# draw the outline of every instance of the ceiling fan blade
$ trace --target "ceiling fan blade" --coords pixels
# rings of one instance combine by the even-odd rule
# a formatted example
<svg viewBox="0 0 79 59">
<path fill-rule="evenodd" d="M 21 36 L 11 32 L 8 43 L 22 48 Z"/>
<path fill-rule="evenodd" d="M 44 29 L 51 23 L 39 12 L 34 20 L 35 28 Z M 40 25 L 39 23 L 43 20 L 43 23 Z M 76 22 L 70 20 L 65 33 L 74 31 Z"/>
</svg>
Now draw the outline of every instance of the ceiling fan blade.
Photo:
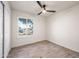
<svg viewBox="0 0 79 59">
<path fill-rule="evenodd" d="M 41 12 L 37 14 L 39 15 L 43 12 L 41 11 Z"/>
<path fill-rule="evenodd" d="M 37 1 L 38 5 L 42 8 L 42 5 L 40 1 Z"/>
<path fill-rule="evenodd" d="M 48 12 L 53 12 L 53 13 L 57 11 L 51 10 L 45 10 Z"/>
</svg>

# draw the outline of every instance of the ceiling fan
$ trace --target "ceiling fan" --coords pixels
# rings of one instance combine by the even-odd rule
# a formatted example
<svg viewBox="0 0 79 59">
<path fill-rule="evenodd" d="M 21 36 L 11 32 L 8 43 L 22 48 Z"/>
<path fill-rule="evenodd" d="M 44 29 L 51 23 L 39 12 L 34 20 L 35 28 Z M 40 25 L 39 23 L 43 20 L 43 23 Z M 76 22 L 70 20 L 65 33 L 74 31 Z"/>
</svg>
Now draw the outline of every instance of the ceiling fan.
<svg viewBox="0 0 79 59">
<path fill-rule="evenodd" d="M 49 12 L 55 13 L 57 11 L 51 10 L 46 10 L 46 5 L 44 4 L 43 6 L 40 1 L 37 1 L 38 5 L 42 8 L 42 11 L 37 14 L 40 15 L 42 13 L 46 14 L 44 13 Z"/>
</svg>

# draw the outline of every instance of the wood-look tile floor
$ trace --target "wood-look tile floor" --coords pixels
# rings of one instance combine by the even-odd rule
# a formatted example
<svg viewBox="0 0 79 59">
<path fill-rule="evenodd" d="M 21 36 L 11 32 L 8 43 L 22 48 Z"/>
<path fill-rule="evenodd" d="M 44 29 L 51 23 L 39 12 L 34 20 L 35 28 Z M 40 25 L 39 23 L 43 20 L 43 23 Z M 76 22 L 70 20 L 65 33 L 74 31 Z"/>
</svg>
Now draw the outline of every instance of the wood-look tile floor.
<svg viewBox="0 0 79 59">
<path fill-rule="evenodd" d="M 32 44 L 19 47 L 11 49 L 10 54 L 9 52 L 8 58 L 79 58 L 79 53 L 73 51 L 66 48 L 60 46 L 56 44 L 46 41 L 41 41 L 43 42 L 40 42 Z"/>
</svg>

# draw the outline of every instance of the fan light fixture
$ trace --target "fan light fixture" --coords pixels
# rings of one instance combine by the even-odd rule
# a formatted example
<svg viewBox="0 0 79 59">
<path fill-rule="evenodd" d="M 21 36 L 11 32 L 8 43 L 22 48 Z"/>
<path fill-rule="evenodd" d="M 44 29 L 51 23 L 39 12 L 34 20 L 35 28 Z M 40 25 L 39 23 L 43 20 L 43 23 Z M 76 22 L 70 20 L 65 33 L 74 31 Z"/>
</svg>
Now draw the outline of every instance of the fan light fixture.
<svg viewBox="0 0 79 59">
<path fill-rule="evenodd" d="M 46 12 L 46 10 L 44 10 L 41 12 L 45 14 Z"/>
<path fill-rule="evenodd" d="M 40 1 L 37 1 L 38 4 L 41 8 L 41 12 L 38 13 L 39 16 L 42 12 L 43 13 L 45 14 L 46 12 L 50 12 L 55 13 L 57 11 L 52 10 L 48 10 L 46 9 L 46 5 L 44 4 L 43 6 Z"/>
</svg>

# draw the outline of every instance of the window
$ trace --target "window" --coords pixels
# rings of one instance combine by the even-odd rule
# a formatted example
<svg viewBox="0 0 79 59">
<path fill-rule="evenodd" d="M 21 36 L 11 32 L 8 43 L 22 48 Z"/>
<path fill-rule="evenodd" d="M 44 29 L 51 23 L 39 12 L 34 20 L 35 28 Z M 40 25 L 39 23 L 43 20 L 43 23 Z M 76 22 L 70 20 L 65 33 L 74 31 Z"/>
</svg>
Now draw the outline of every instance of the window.
<svg viewBox="0 0 79 59">
<path fill-rule="evenodd" d="M 33 23 L 31 19 L 19 18 L 18 21 L 18 25 L 19 31 L 18 29 L 19 35 L 29 35 L 33 34 Z"/>
</svg>

